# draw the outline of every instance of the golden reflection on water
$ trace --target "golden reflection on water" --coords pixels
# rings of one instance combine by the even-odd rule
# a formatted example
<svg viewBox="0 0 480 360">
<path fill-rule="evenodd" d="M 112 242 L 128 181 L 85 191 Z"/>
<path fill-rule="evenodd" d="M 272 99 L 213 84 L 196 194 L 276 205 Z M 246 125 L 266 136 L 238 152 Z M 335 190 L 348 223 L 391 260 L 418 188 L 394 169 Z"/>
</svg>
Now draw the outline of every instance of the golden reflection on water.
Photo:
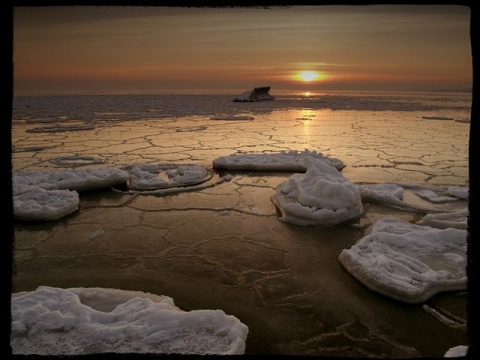
<svg viewBox="0 0 480 360">
<path fill-rule="evenodd" d="M 305 140 L 309 141 L 308 140 L 310 136 L 312 131 L 311 126 L 316 116 L 316 112 L 314 110 L 308 109 L 303 109 L 299 111 L 299 116 L 296 118 L 301 121 L 302 121 L 303 125 L 303 135 L 305 136 Z"/>
</svg>

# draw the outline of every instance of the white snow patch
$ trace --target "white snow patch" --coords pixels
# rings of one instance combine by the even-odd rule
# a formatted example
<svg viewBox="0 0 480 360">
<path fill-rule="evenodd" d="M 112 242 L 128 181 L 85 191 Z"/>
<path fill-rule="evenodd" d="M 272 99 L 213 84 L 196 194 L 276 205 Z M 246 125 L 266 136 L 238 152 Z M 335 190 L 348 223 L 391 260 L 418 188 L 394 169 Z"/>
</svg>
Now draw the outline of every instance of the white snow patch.
<svg viewBox="0 0 480 360">
<path fill-rule="evenodd" d="M 76 191 L 64 190 L 46 190 L 38 187 L 13 197 L 14 217 L 17 219 L 28 221 L 51 221 L 59 219 L 72 213 L 78 210 L 79 200 L 79 196 Z"/>
<path fill-rule="evenodd" d="M 459 345 L 449 349 L 444 355 L 444 357 L 463 357 L 467 356 L 468 348 L 468 346 L 463 345 Z"/>
<path fill-rule="evenodd" d="M 183 311 L 174 305 L 173 299 L 166 296 L 161 296 L 135 291 L 125 291 L 117 289 L 91 288 L 77 288 L 63 289 L 43 286 L 34 291 L 13 294 L 11 303 L 12 323 L 11 345 L 14 354 L 63 355 L 73 355 L 107 353 L 136 353 L 218 355 L 229 355 L 244 354 L 248 328 L 234 316 L 225 314 L 222 310 L 205 310 Z"/>
<path fill-rule="evenodd" d="M 212 177 L 213 173 L 204 167 L 197 165 L 147 164 L 142 164 L 123 168 L 129 173 L 129 188 L 133 190 L 148 190 L 163 189 L 175 187 L 182 187 L 196 185 L 204 182 L 208 180 Z"/>
<path fill-rule="evenodd" d="M 432 214 L 428 214 L 416 224 L 423 225 L 441 229 L 450 228 L 464 229 L 465 231 L 468 227 L 468 216 L 469 212 L 468 209 L 463 209 L 458 211 L 445 213 Z"/>
<path fill-rule="evenodd" d="M 375 223 L 369 234 L 361 239 L 349 249 L 343 250 L 339 256 L 339 260 L 349 273 L 370 289 L 386 296 L 408 303 L 423 303 L 438 292 L 465 290 L 467 285 L 466 268 L 466 242 L 467 234 L 465 230 L 457 229 L 436 229 L 426 226 L 417 225 L 391 218 L 384 218 Z"/>
<path fill-rule="evenodd" d="M 359 187 L 348 180 L 333 166 L 322 160 L 311 157 L 304 157 L 303 164 L 307 169 L 305 174 L 294 174 L 285 182 L 276 187 L 276 192 L 272 198 L 273 202 L 281 212 L 280 220 L 299 225 L 334 225 L 360 217 L 363 213 L 363 206 L 361 200 Z"/>
<path fill-rule="evenodd" d="M 268 154 L 258 153 L 238 153 L 219 157 L 213 161 L 213 167 L 222 169 L 248 171 L 250 170 L 261 171 L 283 171 L 302 172 L 306 171 L 306 167 L 302 162 L 305 157 L 310 157 L 322 160 L 332 165 L 339 170 L 343 169 L 345 165 L 341 160 L 324 155 L 316 151 L 310 151 L 306 149 L 303 151 L 283 151 L 279 153 L 272 153 Z"/>
</svg>

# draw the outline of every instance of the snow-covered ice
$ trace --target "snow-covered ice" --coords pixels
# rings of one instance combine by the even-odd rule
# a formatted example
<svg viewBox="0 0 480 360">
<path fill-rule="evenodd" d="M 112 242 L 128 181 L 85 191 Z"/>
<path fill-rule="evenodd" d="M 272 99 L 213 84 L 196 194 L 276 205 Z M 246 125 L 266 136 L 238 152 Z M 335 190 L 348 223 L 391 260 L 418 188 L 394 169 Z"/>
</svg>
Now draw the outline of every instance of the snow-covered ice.
<svg viewBox="0 0 480 360">
<path fill-rule="evenodd" d="M 360 185 L 362 201 L 377 203 L 407 211 L 420 213 L 457 211 L 455 208 L 461 205 L 454 205 L 460 200 L 465 200 L 465 188 L 468 195 L 468 188 L 460 187 L 451 187 L 447 188 L 439 186 L 419 185 L 415 184 L 397 183 L 385 183 L 383 184 L 368 184 Z M 411 196 L 407 201 L 405 198 L 406 190 L 419 199 L 427 200 L 425 201 L 415 201 Z M 445 206 L 448 203 L 455 204 L 450 207 Z"/>
<path fill-rule="evenodd" d="M 90 169 L 74 170 L 52 171 L 19 171 L 13 175 L 13 195 L 22 193 L 26 191 L 30 191 L 32 187 L 36 187 L 46 189 L 55 189 L 59 190 L 66 189 L 80 191 L 87 191 L 105 188 L 121 184 L 126 182 L 128 178 L 128 173 L 120 169 L 114 168 L 88 168 Z"/>
<path fill-rule="evenodd" d="M 77 131 L 94 130 L 96 126 L 89 124 L 84 124 L 80 125 L 69 125 L 59 126 L 61 125 L 49 126 L 41 127 L 37 128 L 27 129 L 26 132 L 33 133 L 39 133 L 48 132 L 46 133 L 60 132 Z"/>
<path fill-rule="evenodd" d="M 191 164 L 182 165 L 164 164 L 143 164 L 139 165 L 134 165 L 123 168 L 129 173 L 129 188 L 135 190 L 148 190 L 161 189 L 184 186 L 190 186 L 199 184 L 209 180 L 212 176 L 212 172 L 202 166 Z"/>
<path fill-rule="evenodd" d="M 304 172 L 306 168 L 301 161 L 306 157 L 310 157 L 322 160 L 332 165 L 339 170 L 343 169 L 345 165 L 340 159 L 329 157 L 318 152 L 306 149 L 303 151 L 284 151 L 277 153 L 237 153 L 217 158 L 213 161 L 214 168 L 247 171 L 251 170 L 260 171 L 281 171 Z"/>
<path fill-rule="evenodd" d="M 469 189 L 468 187 L 454 186 L 449 186 L 447 190 L 447 194 L 454 197 L 461 199 L 468 200 L 469 193 Z"/>
<path fill-rule="evenodd" d="M 463 357 L 467 356 L 468 348 L 468 346 L 464 345 L 459 345 L 449 349 L 444 355 L 444 357 Z"/>
<path fill-rule="evenodd" d="M 79 196 L 76 191 L 64 190 L 47 190 L 37 187 L 13 197 L 14 217 L 21 220 L 30 221 L 50 221 L 57 220 L 78 210 L 79 200 Z"/>
<path fill-rule="evenodd" d="M 100 288 L 74 288 L 64 289 L 45 286 L 40 286 L 36 291 L 13 293 L 11 306 L 12 320 L 11 344 L 13 354 L 66 355 L 96 354 L 103 353 L 136 353 L 218 355 L 235 355 L 244 353 L 249 328 L 237 318 L 226 314 L 221 310 L 205 310 L 183 311 L 175 306 L 172 298 L 136 291 Z"/>
<path fill-rule="evenodd" d="M 438 203 L 443 203 L 451 201 L 455 201 L 459 200 L 455 197 L 447 195 L 442 195 L 432 190 L 426 189 L 419 189 L 414 191 L 415 194 L 422 198 L 426 199 L 431 202 Z"/>
<path fill-rule="evenodd" d="M 407 303 L 422 303 L 439 292 L 465 290 L 467 285 L 466 268 L 466 244 L 467 234 L 466 230 L 449 228 L 445 229 L 436 229 L 431 227 L 413 224 L 393 218 L 384 218 L 375 223 L 369 233 L 350 248 L 342 251 L 339 256 L 339 260 L 349 273 L 370 289 L 379 293 Z"/>
<path fill-rule="evenodd" d="M 322 160 L 311 157 L 305 157 L 302 162 L 306 169 L 306 174 L 294 174 L 286 181 L 278 186 L 272 200 L 282 214 L 279 220 L 299 225 L 334 225 L 360 217 L 363 213 L 363 205 L 361 199 L 359 187 L 352 183 L 333 166 Z"/>
<path fill-rule="evenodd" d="M 416 224 L 423 225 L 441 229 L 450 228 L 464 229 L 465 231 L 468 227 L 468 218 L 469 212 L 467 208 L 461 210 L 453 212 L 432 214 L 428 214 Z"/>
</svg>

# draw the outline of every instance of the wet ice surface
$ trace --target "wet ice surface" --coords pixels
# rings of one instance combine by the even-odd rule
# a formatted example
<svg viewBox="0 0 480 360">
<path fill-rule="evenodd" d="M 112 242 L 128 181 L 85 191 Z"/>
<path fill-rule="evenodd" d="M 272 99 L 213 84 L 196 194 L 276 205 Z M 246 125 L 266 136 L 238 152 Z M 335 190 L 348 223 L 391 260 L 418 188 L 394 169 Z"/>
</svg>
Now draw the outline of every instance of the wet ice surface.
<svg viewBox="0 0 480 360">
<path fill-rule="evenodd" d="M 203 186 L 193 191 L 153 196 L 121 191 L 102 191 L 80 195 L 79 211 L 58 221 L 37 224 L 17 223 L 15 227 L 16 266 L 15 291 L 32 291 L 39 286 L 78 287 L 101 287 L 143 291 L 171 297 L 182 310 L 220 309 L 236 317 L 249 327 L 245 354 L 266 354 L 393 357 L 442 356 L 449 348 L 466 343 L 465 314 L 466 293 L 440 294 L 429 300 L 424 307 L 399 303 L 370 291 L 344 270 L 338 260 L 338 254 L 364 236 L 364 226 L 302 227 L 280 222 L 271 198 L 277 187 L 293 174 L 278 172 L 225 172 L 213 175 L 212 185 L 228 173 L 232 178 L 213 186 Z M 106 96 L 98 108 L 79 96 L 70 107 L 30 107 L 28 112 L 15 111 L 12 130 L 14 170 L 52 170 L 106 166 L 119 168 L 139 164 L 196 164 L 211 170 L 213 159 L 234 153 L 267 153 L 309 149 L 341 160 L 346 164 L 341 173 L 353 183 L 405 183 L 464 187 L 468 185 L 468 124 L 453 120 L 425 120 L 422 116 L 441 114 L 458 120 L 469 117 L 464 105 L 438 109 L 437 98 L 422 102 L 390 97 L 379 101 L 369 97 L 349 98 L 277 99 L 269 103 L 244 104 L 225 102 L 218 109 L 190 96 L 182 113 L 178 113 L 178 98 L 172 97 L 168 106 L 159 106 L 154 97 L 145 97 L 141 109 L 128 110 L 119 106 L 114 97 Z M 407 211 L 373 202 L 365 202 L 363 222 L 370 223 L 388 215 L 410 222 L 418 222 L 427 214 Z M 58 128 L 65 125 L 66 118 L 95 125 L 89 130 L 45 132 L 27 132 L 42 125 L 33 119 L 59 119 Z M 463 200 L 435 204 L 415 193 L 415 188 L 406 188 L 403 200 L 418 207 L 457 210 Z M 238 121 L 232 118 L 249 116 L 255 119 Z"/>
</svg>

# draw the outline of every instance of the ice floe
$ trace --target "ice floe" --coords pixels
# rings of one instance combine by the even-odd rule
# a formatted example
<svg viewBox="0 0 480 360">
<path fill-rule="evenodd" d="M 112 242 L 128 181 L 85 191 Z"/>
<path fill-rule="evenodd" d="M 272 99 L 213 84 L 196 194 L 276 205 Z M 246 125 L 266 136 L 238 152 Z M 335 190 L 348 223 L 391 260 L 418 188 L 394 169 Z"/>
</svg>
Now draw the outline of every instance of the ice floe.
<svg viewBox="0 0 480 360">
<path fill-rule="evenodd" d="M 249 328 L 234 316 L 225 314 L 222 310 L 202 310 L 184 311 L 175 306 L 172 298 L 136 291 L 100 288 L 73 288 L 65 289 L 42 286 L 33 291 L 16 293 L 12 295 L 11 309 L 12 319 L 11 345 L 13 354 L 64 355 L 113 353 L 224 355 L 240 355 L 244 353 Z"/>
<path fill-rule="evenodd" d="M 362 201 L 377 203 L 407 211 L 419 213 L 440 212 L 446 212 L 457 211 L 467 204 L 456 204 L 465 199 L 465 188 L 468 194 L 468 188 L 460 187 L 448 187 L 399 183 L 385 183 L 383 184 L 368 184 L 360 185 Z M 409 195 L 407 200 L 405 195 Z M 452 205 L 447 206 L 448 202 Z"/>
<path fill-rule="evenodd" d="M 360 217 L 363 213 L 363 207 L 359 187 L 352 183 L 333 166 L 322 160 L 311 157 L 306 157 L 301 161 L 306 168 L 306 174 L 294 174 L 286 181 L 278 186 L 272 200 L 281 213 L 280 220 L 303 226 L 312 225 L 334 225 Z"/>
<path fill-rule="evenodd" d="M 180 165 L 166 164 L 141 164 L 126 167 L 123 169 L 129 173 L 129 188 L 133 190 L 146 190 L 163 189 L 182 186 L 190 186 L 199 184 L 208 180 L 213 176 L 212 172 L 202 166 L 191 164 Z"/>
<path fill-rule="evenodd" d="M 222 169 L 248 171 L 252 170 L 259 171 L 283 171 L 302 172 L 306 171 L 306 167 L 302 162 L 305 157 L 312 157 L 326 162 L 333 166 L 338 170 L 342 170 L 345 166 L 343 162 L 339 159 L 327 156 L 315 151 L 310 151 L 306 149 L 303 151 L 284 151 L 277 153 L 237 153 L 226 156 L 222 156 L 213 160 L 213 168 Z"/>
<path fill-rule="evenodd" d="M 467 234 L 466 230 L 449 228 L 445 229 L 437 229 L 427 226 L 413 224 L 393 218 L 384 218 L 375 223 L 370 232 L 351 247 L 342 251 L 339 256 L 339 261 L 352 276 L 372 290 L 394 299 L 409 303 L 423 303 L 438 292 L 465 290 L 467 285 L 466 268 L 466 246 Z"/>
<path fill-rule="evenodd" d="M 26 132 L 35 133 L 40 133 L 45 132 L 49 133 L 56 132 L 79 131 L 90 130 L 94 130 L 95 126 L 91 124 L 86 124 L 82 125 L 68 125 L 62 126 L 58 125 L 54 126 L 48 126 L 36 128 L 29 129 L 25 130 Z"/>
<path fill-rule="evenodd" d="M 28 221 L 50 221 L 57 220 L 78 210 L 79 200 L 79 195 L 76 191 L 64 190 L 47 190 L 40 188 L 31 188 L 31 190 L 20 194 L 13 197 L 13 204 L 14 216 L 16 219 Z"/>
<path fill-rule="evenodd" d="M 454 120 L 454 118 L 448 116 L 440 115 L 425 115 L 427 116 L 422 116 L 422 119 L 433 120 Z"/>
<path fill-rule="evenodd" d="M 431 214 L 427 214 L 424 218 L 416 223 L 420 225 L 424 225 L 436 228 L 443 229 L 447 228 L 468 229 L 468 218 L 469 212 L 467 208 L 461 210 L 452 212 L 444 213 Z"/>
<path fill-rule="evenodd" d="M 213 120 L 254 120 L 255 118 L 251 116 L 232 115 L 231 116 L 225 115 L 223 116 L 211 116 L 210 119 Z"/>
<path fill-rule="evenodd" d="M 269 94 L 270 89 L 270 85 L 266 87 L 257 87 L 251 90 L 246 91 L 238 96 L 234 98 L 234 100 L 232 101 L 239 102 L 255 102 L 262 101 L 273 100 L 276 98 Z"/>
<path fill-rule="evenodd" d="M 450 186 L 447 190 L 447 194 L 454 197 L 461 199 L 467 200 L 469 195 L 469 188 L 467 187 L 454 186 Z"/>
<path fill-rule="evenodd" d="M 449 349 L 444 355 L 444 357 L 463 357 L 467 356 L 468 348 L 468 346 L 464 345 L 459 345 Z"/>
<path fill-rule="evenodd" d="M 115 168 L 88 168 L 90 169 L 54 171 L 19 171 L 13 175 L 13 193 L 14 195 L 29 191 L 34 187 L 46 189 L 55 189 L 60 190 L 64 189 L 80 191 L 87 191 L 105 188 L 124 183 L 128 180 L 128 172 Z"/>
</svg>

